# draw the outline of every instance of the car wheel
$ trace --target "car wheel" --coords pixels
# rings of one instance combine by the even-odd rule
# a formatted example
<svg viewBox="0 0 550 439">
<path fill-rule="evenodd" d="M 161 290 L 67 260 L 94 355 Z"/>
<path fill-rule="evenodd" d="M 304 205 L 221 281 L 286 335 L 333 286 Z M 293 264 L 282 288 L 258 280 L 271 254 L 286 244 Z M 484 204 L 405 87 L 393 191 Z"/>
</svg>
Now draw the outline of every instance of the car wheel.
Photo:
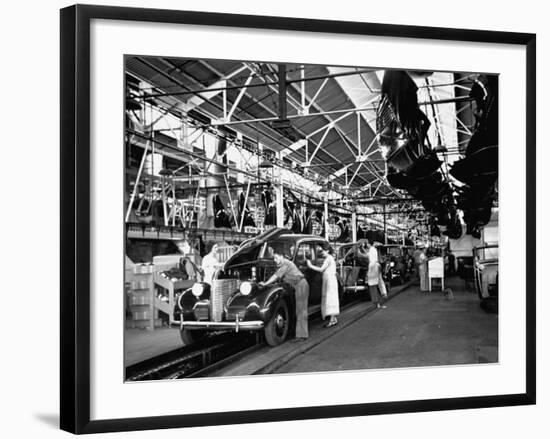
<svg viewBox="0 0 550 439">
<path fill-rule="evenodd" d="M 288 307 L 285 301 L 282 300 L 277 303 L 273 314 L 266 326 L 264 330 L 266 342 L 270 346 L 276 346 L 284 342 L 288 334 L 289 328 L 289 314 Z"/>
<path fill-rule="evenodd" d="M 206 333 L 205 331 L 199 330 L 195 330 L 181 329 L 180 332 L 180 337 L 184 345 L 188 345 L 192 344 L 205 337 Z"/>
</svg>

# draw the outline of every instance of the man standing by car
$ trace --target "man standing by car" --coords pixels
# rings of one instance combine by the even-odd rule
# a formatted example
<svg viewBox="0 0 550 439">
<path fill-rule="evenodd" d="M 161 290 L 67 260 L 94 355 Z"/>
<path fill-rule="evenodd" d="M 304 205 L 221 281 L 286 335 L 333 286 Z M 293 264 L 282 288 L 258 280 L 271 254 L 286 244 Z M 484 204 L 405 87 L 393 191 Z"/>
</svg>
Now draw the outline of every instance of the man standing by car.
<svg viewBox="0 0 550 439">
<path fill-rule="evenodd" d="M 294 288 L 295 295 L 296 317 L 296 341 L 305 341 L 308 337 L 308 309 L 309 285 L 304 275 L 293 262 L 285 258 L 279 250 L 273 250 L 273 257 L 278 269 L 266 282 L 259 282 L 259 286 L 262 287 L 272 284 L 278 281 L 284 282 L 290 285 Z"/>
</svg>

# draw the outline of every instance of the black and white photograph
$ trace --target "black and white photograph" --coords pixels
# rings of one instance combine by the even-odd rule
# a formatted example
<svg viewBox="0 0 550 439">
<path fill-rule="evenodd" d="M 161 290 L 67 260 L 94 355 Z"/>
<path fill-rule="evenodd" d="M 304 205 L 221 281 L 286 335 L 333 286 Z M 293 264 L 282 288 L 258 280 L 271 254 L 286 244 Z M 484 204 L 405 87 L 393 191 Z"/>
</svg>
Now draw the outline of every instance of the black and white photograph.
<svg viewBox="0 0 550 439">
<path fill-rule="evenodd" d="M 547 129 L 550 29 L 543 2 L 504 3 L 394 0 L 390 3 L 223 0 L 90 0 L 85 3 L 32 1 L 7 3 L 2 20 L 3 148 L 3 267 L 2 366 L 3 437 L 53 439 L 83 434 L 104 438 L 205 439 L 358 438 L 439 439 L 544 437 L 550 406 L 550 380 L 544 379 L 550 360 L 547 262 L 550 173 L 544 169 L 550 158 Z"/>
<path fill-rule="evenodd" d="M 374 369 L 428 368 L 499 363 L 499 72 L 408 70 L 381 67 L 328 65 L 124 54 L 124 162 L 124 236 L 124 366 L 126 382 L 278 374 L 330 373 Z"/>
</svg>

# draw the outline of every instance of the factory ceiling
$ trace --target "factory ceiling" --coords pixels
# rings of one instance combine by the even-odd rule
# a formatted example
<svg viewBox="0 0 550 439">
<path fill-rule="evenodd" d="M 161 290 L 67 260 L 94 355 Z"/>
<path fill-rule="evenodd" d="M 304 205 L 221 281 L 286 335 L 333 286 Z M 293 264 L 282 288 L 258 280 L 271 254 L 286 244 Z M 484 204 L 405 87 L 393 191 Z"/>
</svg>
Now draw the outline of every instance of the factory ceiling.
<svg viewBox="0 0 550 439">
<path fill-rule="evenodd" d="M 128 57 L 126 65 L 128 74 L 151 85 L 147 98 L 175 114 L 194 112 L 208 117 L 203 123 L 219 129 L 232 129 L 280 154 L 279 157 L 320 176 L 343 190 L 350 189 L 357 195 L 369 197 L 399 197 L 404 196 L 386 183 L 385 166 L 376 141 L 375 123 L 383 70 L 358 67 L 340 67 L 285 64 L 286 100 L 280 101 L 279 65 L 271 63 L 136 56 Z M 466 74 L 440 73 L 426 74 L 411 74 L 419 88 L 418 99 L 422 109 L 431 121 L 430 139 L 433 146 L 437 147 L 446 166 L 456 159 L 468 140 L 474 123 L 470 102 L 454 102 L 455 97 L 467 95 L 473 77 Z M 284 118 L 290 122 L 290 126 L 278 123 L 284 106 Z"/>
</svg>

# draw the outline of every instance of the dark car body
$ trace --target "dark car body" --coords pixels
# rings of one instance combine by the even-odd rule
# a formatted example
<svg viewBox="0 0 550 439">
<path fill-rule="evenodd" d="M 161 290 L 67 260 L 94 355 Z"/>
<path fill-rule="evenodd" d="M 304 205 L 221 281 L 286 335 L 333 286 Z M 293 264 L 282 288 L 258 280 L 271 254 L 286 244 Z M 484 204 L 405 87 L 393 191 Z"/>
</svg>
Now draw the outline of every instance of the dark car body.
<svg viewBox="0 0 550 439">
<path fill-rule="evenodd" d="M 379 255 L 379 259 L 381 264 L 383 276 L 385 281 L 391 284 L 402 284 L 408 280 L 412 272 L 414 264 L 412 253 L 414 249 L 413 247 L 400 245 L 382 245 L 378 247 Z"/>
<path fill-rule="evenodd" d="M 474 283 L 476 292 L 481 300 L 494 299 L 498 297 L 498 245 L 490 245 L 488 246 L 477 247 L 473 249 Z"/>
<path fill-rule="evenodd" d="M 264 331 L 268 344 L 275 345 L 283 342 L 289 333 L 295 320 L 294 289 L 283 281 L 263 287 L 259 286 L 259 282 L 268 280 L 277 270 L 272 251 L 274 249 L 280 251 L 303 272 L 309 284 L 309 315 L 320 310 L 322 282 L 322 274 L 306 267 L 308 259 L 318 266 L 322 263 L 317 246 L 325 242 L 323 238 L 311 235 L 292 234 L 288 229 L 272 229 L 254 239 L 247 241 L 232 255 L 218 272 L 211 284 L 202 284 L 202 293 L 197 297 L 191 289 L 184 291 L 178 299 L 178 306 L 175 312 L 175 319 L 179 320 L 182 339 L 185 343 L 190 343 L 207 331 Z M 249 290 L 248 294 L 244 294 L 243 283 Z"/>
<path fill-rule="evenodd" d="M 360 251 L 361 242 L 359 242 L 342 244 L 338 249 L 337 256 L 338 270 L 344 291 L 358 292 L 362 293 L 368 290 L 367 282 L 366 282 L 368 267 L 368 257 L 365 256 L 367 249 Z"/>
</svg>

